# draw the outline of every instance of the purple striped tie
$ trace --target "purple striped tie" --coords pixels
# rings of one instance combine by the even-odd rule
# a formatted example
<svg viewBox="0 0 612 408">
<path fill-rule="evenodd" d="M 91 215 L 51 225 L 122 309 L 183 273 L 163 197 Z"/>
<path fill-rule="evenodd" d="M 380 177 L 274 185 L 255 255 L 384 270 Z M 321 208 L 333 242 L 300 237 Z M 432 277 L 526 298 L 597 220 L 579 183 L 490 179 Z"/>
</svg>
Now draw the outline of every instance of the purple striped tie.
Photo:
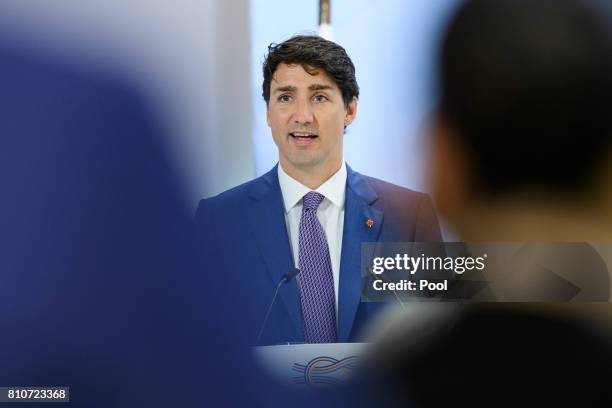
<svg viewBox="0 0 612 408">
<path fill-rule="evenodd" d="M 329 343 L 336 342 L 336 321 L 334 285 L 328 244 L 325 233 L 316 215 L 318 207 L 324 198 L 320 193 L 310 192 L 303 197 L 303 207 L 299 230 L 299 283 L 301 303 L 303 316 L 305 341 L 309 343 Z"/>
</svg>

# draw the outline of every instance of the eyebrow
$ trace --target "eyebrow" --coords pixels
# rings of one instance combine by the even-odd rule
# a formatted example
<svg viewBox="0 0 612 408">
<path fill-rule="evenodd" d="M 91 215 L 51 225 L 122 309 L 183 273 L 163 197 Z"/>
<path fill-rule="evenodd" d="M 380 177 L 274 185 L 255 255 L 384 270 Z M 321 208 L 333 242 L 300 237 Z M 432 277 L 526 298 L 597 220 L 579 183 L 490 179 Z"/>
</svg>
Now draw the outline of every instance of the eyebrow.
<svg viewBox="0 0 612 408">
<path fill-rule="evenodd" d="M 274 89 L 274 93 L 283 92 L 293 92 L 297 90 L 297 88 L 293 86 L 289 85 L 285 86 L 282 86 Z"/>
<path fill-rule="evenodd" d="M 334 89 L 331 87 L 333 86 L 321 84 L 314 84 L 309 87 L 310 92 L 311 91 L 328 90 Z"/>
<path fill-rule="evenodd" d="M 322 84 L 312 84 L 314 85 L 310 85 L 308 89 L 311 91 L 329 90 L 334 88 L 331 87 L 333 86 Z M 282 86 L 274 89 L 273 93 L 286 92 L 294 92 L 298 89 L 294 86 L 290 85 L 285 85 L 287 86 Z"/>
</svg>

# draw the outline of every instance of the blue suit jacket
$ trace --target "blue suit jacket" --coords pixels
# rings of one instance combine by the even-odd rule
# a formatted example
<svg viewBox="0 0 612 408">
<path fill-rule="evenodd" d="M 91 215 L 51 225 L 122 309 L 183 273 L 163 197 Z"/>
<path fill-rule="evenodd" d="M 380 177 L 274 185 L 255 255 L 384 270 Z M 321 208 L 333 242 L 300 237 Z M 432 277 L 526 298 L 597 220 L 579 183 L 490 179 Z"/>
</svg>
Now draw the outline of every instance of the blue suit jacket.
<svg viewBox="0 0 612 408">
<path fill-rule="evenodd" d="M 282 195 L 275 166 L 269 173 L 211 198 L 201 200 L 196 215 L 196 225 L 202 239 L 200 249 L 208 266 L 208 273 L 212 275 L 210 290 L 227 290 L 227 296 L 235 297 L 237 307 L 244 307 L 246 335 L 254 342 L 276 287 L 285 273 L 293 270 L 294 264 L 285 221 Z M 361 243 L 381 241 L 441 241 L 440 230 L 430 199 L 427 195 L 359 174 L 348 167 L 344 226 L 340 265 L 338 311 L 338 342 L 358 341 L 363 327 L 369 318 L 380 308 L 380 304 L 360 302 L 361 286 Z M 304 341 L 302 316 L 296 278 L 282 286 L 265 327 L 260 344 L 275 344 Z M 371 227 L 366 224 L 368 220 L 375 221 Z"/>
</svg>

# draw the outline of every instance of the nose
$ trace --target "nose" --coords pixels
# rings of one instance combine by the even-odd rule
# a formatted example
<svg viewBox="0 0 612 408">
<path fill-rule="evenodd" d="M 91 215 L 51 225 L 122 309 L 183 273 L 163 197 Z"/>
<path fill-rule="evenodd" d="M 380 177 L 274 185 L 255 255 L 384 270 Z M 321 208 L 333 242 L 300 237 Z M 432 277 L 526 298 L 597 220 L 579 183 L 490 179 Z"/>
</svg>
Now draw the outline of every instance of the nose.
<svg viewBox="0 0 612 408">
<path fill-rule="evenodd" d="M 300 100 L 295 104 L 296 108 L 294 112 L 294 123 L 298 124 L 303 125 L 311 124 L 314 119 L 312 110 L 309 101 L 304 100 Z"/>
</svg>

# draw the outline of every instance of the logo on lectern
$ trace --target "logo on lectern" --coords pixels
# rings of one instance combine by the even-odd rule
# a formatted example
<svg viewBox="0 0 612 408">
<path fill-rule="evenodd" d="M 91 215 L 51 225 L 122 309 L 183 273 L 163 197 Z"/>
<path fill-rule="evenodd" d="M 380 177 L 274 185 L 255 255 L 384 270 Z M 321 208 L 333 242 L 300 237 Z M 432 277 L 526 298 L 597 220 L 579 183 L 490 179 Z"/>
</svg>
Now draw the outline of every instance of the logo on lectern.
<svg viewBox="0 0 612 408">
<path fill-rule="evenodd" d="M 341 383 L 347 380 L 356 366 L 357 360 L 356 356 L 347 357 L 339 360 L 331 357 L 326 357 L 322 356 L 313 359 L 306 364 L 294 363 L 292 370 L 300 374 L 293 379 L 295 384 L 305 384 L 309 386 L 328 386 Z"/>
</svg>

